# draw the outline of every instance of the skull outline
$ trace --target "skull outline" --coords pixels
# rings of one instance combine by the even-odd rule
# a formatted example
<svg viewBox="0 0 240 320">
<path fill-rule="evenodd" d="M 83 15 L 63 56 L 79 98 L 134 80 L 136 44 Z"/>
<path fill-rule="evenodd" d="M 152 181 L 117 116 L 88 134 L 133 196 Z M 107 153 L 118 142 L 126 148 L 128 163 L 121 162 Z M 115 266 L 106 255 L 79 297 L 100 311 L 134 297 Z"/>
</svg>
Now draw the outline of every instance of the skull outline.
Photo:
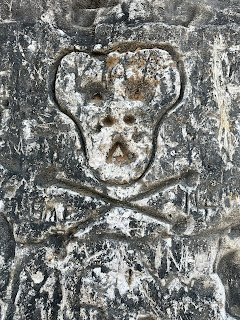
<svg viewBox="0 0 240 320">
<path fill-rule="evenodd" d="M 171 50 L 156 48 L 141 48 L 137 50 L 118 52 L 114 50 L 102 55 L 89 54 L 81 51 L 70 53 L 63 57 L 57 71 L 55 87 L 55 93 L 59 108 L 73 119 L 79 130 L 86 147 L 86 155 L 88 163 L 97 178 L 103 182 L 120 185 L 133 183 L 144 175 L 150 164 L 155 154 L 154 145 L 160 120 L 164 114 L 178 104 L 182 96 L 182 69 L 175 53 Z"/>
</svg>

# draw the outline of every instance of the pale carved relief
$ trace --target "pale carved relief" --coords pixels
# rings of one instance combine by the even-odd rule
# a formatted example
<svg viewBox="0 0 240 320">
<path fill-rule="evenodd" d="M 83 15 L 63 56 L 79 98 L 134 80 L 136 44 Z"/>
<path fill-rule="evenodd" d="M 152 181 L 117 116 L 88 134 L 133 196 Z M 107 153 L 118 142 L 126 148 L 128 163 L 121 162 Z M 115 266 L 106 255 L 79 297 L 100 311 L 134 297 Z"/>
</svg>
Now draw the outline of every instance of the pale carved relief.
<svg viewBox="0 0 240 320">
<path fill-rule="evenodd" d="M 136 204 L 135 202 L 167 188 L 176 185 L 181 181 L 191 188 L 195 189 L 198 182 L 198 171 L 193 167 L 186 167 L 174 174 L 165 173 L 162 179 L 155 177 L 151 183 L 147 183 L 142 180 L 150 170 L 155 158 L 158 140 L 158 131 L 167 114 L 178 107 L 183 97 L 184 91 L 185 75 L 183 65 L 179 55 L 172 46 L 166 45 L 159 47 L 148 48 L 142 44 L 137 45 L 131 44 L 122 44 L 106 53 L 94 52 L 90 54 L 82 52 L 72 52 L 63 57 L 57 70 L 55 88 L 56 101 L 60 109 L 64 113 L 75 123 L 81 143 L 86 165 L 98 181 L 102 187 L 94 189 L 83 181 L 75 180 L 57 174 L 58 185 L 76 191 L 80 188 L 89 194 L 108 202 L 114 207 L 120 205 L 124 207 L 139 210 L 144 214 L 156 217 L 160 221 L 172 224 L 179 219 L 185 218 L 185 214 L 179 214 L 169 217 L 160 210 Z"/>
</svg>

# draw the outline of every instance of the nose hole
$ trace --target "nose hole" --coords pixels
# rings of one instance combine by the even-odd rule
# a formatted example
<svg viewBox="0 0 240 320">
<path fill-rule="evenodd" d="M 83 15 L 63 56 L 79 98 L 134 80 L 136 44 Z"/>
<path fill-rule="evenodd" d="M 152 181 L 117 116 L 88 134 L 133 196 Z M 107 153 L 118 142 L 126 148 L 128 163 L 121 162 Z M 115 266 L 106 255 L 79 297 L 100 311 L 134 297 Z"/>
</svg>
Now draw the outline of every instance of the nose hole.
<svg viewBox="0 0 240 320">
<path fill-rule="evenodd" d="M 132 125 L 134 123 L 135 119 L 136 118 L 132 115 L 125 115 L 123 120 L 124 120 L 125 123 L 129 125 Z"/>
<path fill-rule="evenodd" d="M 104 118 L 103 122 L 105 126 L 112 126 L 115 122 L 114 118 L 112 116 L 108 115 L 108 116 Z"/>
</svg>

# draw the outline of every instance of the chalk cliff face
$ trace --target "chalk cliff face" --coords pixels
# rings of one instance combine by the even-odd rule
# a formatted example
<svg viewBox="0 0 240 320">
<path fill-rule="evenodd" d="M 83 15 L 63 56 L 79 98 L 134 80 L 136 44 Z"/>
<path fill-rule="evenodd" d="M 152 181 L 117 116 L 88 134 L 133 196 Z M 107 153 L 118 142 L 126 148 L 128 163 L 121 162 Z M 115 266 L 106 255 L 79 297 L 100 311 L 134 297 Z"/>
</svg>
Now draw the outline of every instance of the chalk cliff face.
<svg viewBox="0 0 240 320">
<path fill-rule="evenodd" d="M 13 1 L 7 0 L 0 4 L 0 67 L 0 267 L 0 320 L 70 320 L 74 319 L 165 320 L 240 320 L 240 124 L 239 24 L 240 6 L 238 0 L 221 1 L 113 0 L 61 0 Z"/>
</svg>

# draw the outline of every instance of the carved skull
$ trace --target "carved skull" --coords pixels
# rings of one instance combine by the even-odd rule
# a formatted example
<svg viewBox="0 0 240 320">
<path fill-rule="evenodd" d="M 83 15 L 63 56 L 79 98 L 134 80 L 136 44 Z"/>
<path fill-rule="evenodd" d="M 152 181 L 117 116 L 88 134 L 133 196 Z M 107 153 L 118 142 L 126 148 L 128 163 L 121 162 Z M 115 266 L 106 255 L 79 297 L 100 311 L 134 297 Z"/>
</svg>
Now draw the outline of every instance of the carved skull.
<svg viewBox="0 0 240 320">
<path fill-rule="evenodd" d="M 55 88 L 56 96 L 60 109 L 70 116 L 75 122 L 81 132 L 85 145 L 88 164 L 99 178 L 104 181 L 117 184 L 130 183 L 143 175 L 150 161 L 152 154 L 154 132 L 161 116 L 176 103 L 180 94 L 180 75 L 175 62 L 167 51 L 159 49 L 142 49 L 132 52 L 112 52 L 107 55 L 92 55 L 81 52 L 73 52 L 67 55 L 62 59 L 57 72 Z"/>
</svg>

